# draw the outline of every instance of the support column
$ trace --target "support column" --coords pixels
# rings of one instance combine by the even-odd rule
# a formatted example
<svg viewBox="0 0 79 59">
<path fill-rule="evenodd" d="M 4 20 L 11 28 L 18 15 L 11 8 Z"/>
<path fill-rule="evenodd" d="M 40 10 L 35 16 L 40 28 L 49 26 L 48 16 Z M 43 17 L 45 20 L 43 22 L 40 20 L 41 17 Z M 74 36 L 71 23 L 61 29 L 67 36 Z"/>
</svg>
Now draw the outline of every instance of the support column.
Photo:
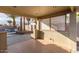
<svg viewBox="0 0 79 59">
<path fill-rule="evenodd" d="M 13 18 L 13 27 L 17 27 L 16 26 L 15 16 L 11 17 Z"/>
<path fill-rule="evenodd" d="M 41 19 L 37 20 L 37 30 L 40 30 L 41 29 L 40 24 L 40 20 Z"/>
<path fill-rule="evenodd" d="M 69 36 L 70 38 L 73 42 L 74 43 L 70 45 L 72 46 L 71 52 L 76 52 L 76 48 L 77 50 L 76 45 L 76 35 L 77 37 L 76 30 L 76 12 L 72 12 L 71 14 L 70 12 L 70 18 L 69 31 Z"/>
<path fill-rule="evenodd" d="M 39 39 L 43 39 L 43 32 L 41 30 L 41 25 L 40 21 L 42 20 L 38 19 L 37 22 L 37 29 L 35 35 L 37 36 L 34 38 Z"/>
<path fill-rule="evenodd" d="M 37 27 L 37 19 L 35 19 L 35 28 L 34 28 L 36 31 Z"/>
<path fill-rule="evenodd" d="M 30 18 L 27 18 L 28 24 L 28 32 L 29 30 L 29 26 Z"/>
<path fill-rule="evenodd" d="M 67 26 L 66 21 L 67 19 L 67 15 L 65 13 L 65 30 L 67 33 Z"/>
<path fill-rule="evenodd" d="M 51 32 L 51 18 L 49 18 L 49 22 L 50 30 Z"/>
<path fill-rule="evenodd" d="M 34 31 L 34 37 L 36 41 L 37 37 L 37 18 L 35 18 L 35 25 L 36 23 Z"/>
<path fill-rule="evenodd" d="M 24 25 L 24 32 L 25 30 L 25 17 L 23 17 L 23 22 L 24 20 L 23 25 L 24 23 L 23 27 Z"/>
<path fill-rule="evenodd" d="M 20 19 L 20 31 L 22 31 L 22 16 Z"/>
</svg>

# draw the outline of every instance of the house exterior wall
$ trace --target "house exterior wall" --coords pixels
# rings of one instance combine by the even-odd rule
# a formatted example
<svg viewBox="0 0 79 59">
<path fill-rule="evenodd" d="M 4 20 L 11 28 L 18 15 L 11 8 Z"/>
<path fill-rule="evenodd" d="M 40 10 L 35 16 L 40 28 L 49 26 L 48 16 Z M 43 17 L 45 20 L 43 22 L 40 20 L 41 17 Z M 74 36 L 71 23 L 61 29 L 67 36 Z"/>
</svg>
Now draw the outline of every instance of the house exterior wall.
<svg viewBox="0 0 79 59">
<path fill-rule="evenodd" d="M 76 26 L 76 18 L 75 13 L 71 13 L 70 16 L 71 14 L 70 20 L 71 20 L 73 21 L 70 21 L 69 28 L 68 27 L 69 32 L 67 34 L 65 31 L 65 16 L 58 17 L 54 18 L 52 18 L 52 24 L 54 23 L 56 26 L 55 28 L 53 25 L 51 26 L 52 28 L 52 30 L 49 30 L 49 26 L 50 28 L 49 23 L 49 19 L 43 20 L 41 22 L 41 31 L 45 32 L 44 33 L 44 40 L 49 40 L 50 42 L 50 44 L 55 44 L 64 49 L 68 51 L 69 52 L 76 52 L 76 28 L 75 30 Z M 56 30 L 60 30 L 60 32 L 58 31 Z M 62 31 L 63 33 L 64 34 L 61 33 Z M 43 24 L 44 22 L 44 26 Z M 75 33 L 75 37 L 74 35 Z M 53 20 L 54 20 L 54 21 L 53 22 Z M 57 25 L 58 25 L 59 26 L 57 26 Z M 73 28 L 73 26 L 74 26 L 74 27 Z M 74 34 L 73 35 L 73 33 L 74 33 Z M 68 37 L 68 35 L 69 35 L 69 36 Z"/>
</svg>

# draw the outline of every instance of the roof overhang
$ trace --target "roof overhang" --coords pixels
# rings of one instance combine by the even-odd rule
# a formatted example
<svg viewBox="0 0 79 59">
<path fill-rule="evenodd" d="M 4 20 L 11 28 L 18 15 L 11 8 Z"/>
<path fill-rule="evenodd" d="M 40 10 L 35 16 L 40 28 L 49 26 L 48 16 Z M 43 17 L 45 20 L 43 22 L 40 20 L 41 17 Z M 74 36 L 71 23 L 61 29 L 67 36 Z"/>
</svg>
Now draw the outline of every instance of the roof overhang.
<svg viewBox="0 0 79 59">
<path fill-rule="evenodd" d="M 16 15 L 28 17 L 39 18 L 40 19 L 52 17 L 63 15 L 71 12 L 72 9 L 70 7 L 66 6 L 0 6 L 0 12 L 14 14 L 12 15 Z"/>
</svg>

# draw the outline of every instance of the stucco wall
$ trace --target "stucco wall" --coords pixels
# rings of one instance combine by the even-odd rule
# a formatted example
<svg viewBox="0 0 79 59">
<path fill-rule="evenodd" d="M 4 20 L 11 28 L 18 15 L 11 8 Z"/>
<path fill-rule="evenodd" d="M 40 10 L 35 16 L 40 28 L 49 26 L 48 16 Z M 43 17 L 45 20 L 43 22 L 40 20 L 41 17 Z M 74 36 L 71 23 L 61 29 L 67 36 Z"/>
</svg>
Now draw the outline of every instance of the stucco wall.
<svg viewBox="0 0 79 59">
<path fill-rule="evenodd" d="M 74 49 L 75 42 L 72 40 L 67 36 L 66 37 L 67 33 L 65 33 L 63 34 L 54 30 L 52 31 L 43 31 L 44 33 L 44 40 L 50 40 L 51 43 L 49 44 L 55 44 L 60 47 L 68 51 L 69 52 L 75 52 L 73 51 Z M 65 34 L 65 35 L 64 36 L 64 34 Z"/>
</svg>

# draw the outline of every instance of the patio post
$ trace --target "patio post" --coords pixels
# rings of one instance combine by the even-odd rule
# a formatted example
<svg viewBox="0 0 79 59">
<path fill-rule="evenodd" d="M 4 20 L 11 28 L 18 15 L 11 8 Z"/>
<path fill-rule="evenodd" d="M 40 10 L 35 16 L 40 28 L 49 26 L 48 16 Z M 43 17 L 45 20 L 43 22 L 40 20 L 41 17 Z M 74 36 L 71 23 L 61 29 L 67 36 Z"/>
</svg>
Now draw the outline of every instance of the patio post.
<svg viewBox="0 0 79 59">
<path fill-rule="evenodd" d="M 20 31 L 22 31 L 22 16 L 20 19 Z"/>
<path fill-rule="evenodd" d="M 40 24 L 40 19 L 38 19 L 37 22 L 37 30 L 40 30 L 41 29 Z"/>
<path fill-rule="evenodd" d="M 25 17 L 23 17 L 24 23 L 23 21 L 24 27 L 24 32 L 25 30 Z"/>
<path fill-rule="evenodd" d="M 16 25 L 15 16 L 13 16 L 13 27 L 17 26 Z"/>
<path fill-rule="evenodd" d="M 50 16 L 49 20 L 50 32 L 51 30 L 51 18 Z"/>
<path fill-rule="evenodd" d="M 76 12 L 75 11 L 70 13 L 70 17 L 69 30 L 69 36 L 70 38 L 73 42 L 72 46 L 71 44 L 72 47 L 71 52 L 76 52 L 77 49 L 76 44 L 76 35 L 77 37 L 76 30 Z"/>
</svg>

